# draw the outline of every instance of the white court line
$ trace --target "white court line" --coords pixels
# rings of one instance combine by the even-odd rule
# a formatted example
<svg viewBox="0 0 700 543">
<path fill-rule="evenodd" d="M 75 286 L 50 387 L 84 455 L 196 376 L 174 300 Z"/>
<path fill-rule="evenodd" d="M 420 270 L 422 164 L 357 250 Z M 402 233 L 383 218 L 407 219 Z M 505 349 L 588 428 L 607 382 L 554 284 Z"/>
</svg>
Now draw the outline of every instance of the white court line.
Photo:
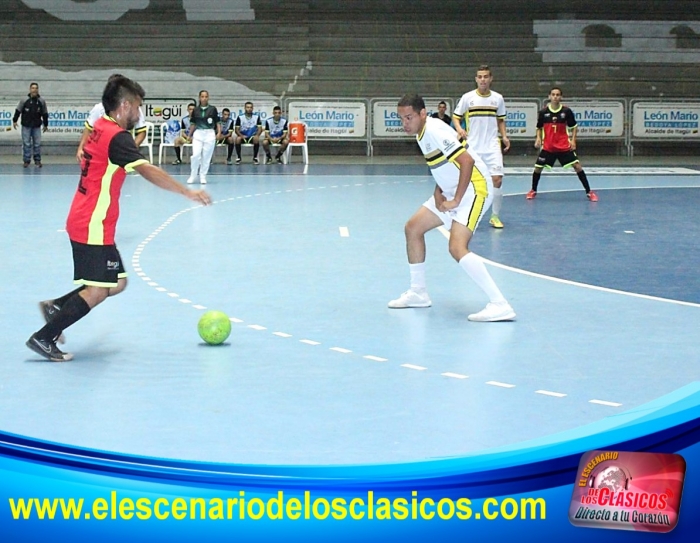
<svg viewBox="0 0 700 543">
<path fill-rule="evenodd" d="M 580 286 L 597 290 L 686 305 L 700 307 L 700 305 L 687 302 L 682 302 L 599 287 L 543 275 L 507 266 L 484 259 L 488 263 L 500 268 L 531 276 L 571 285 Z M 169 218 L 139 245 L 133 256 L 132 261 L 135 271 L 142 272 L 139 261 L 142 250 L 178 216 L 186 212 L 203 207 L 199 205 L 179 212 Z M 450 372 L 443 372 L 442 376 L 461 380 L 468 379 L 467 375 Z M 614 407 L 619 407 L 623 404 L 598 400 L 590 400 L 591 403 Z M 401 367 L 418 371 L 425 371 L 429 368 L 412 364 L 402 364 Z M 565 397 L 565 394 L 543 390 L 539 390 L 535 393 L 556 397 Z M 485 384 L 507 388 L 513 388 L 517 385 L 490 381 Z M 388 359 L 372 355 L 366 355 L 362 358 L 379 362 L 386 362 Z M 179 298 L 179 294 L 173 293 L 168 293 L 169 297 L 177 298 L 182 303 L 192 303 L 189 299 Z M 351 350 L 339 347 L 333 347 L 329 349 L 344 354 L 352 353 Z M 349 237 L 349 229 L 345 227 L 339 227 L 340 237 Z M 301 342 L 313 346 L 322 344 L 319 342 L 302 338 Z M 259 325 L 249 325 L 250 329 L 261 330 L 266 330 L 266 327 Z M 292 335 L 281 332 L 272 332 L 276 336 L 286 338 Z M 244 323 L 241 319 L 230 317 L 230 321 L 236 323 Z M 448 239 L 449 233 L 441 226 L 440 231 Z M 207 306 L 193 305 L 196 309 L 205 310 Z M 156 291 L 167 292 L 164 287 L 156 287 Z M 244 196 L 239 196 L 235 199 L 251 198 L 251 194 Z M 636 187 L 617 187 L 614 189 L 630 189 Z M 143 280 L 151 280 L 142 273 Z M 428 179 L 422 179 L 418 182 L 427 183 Z M 149 286 L 154 286 L 158 283 L 152 282 Z M 663 187 L 667 188 L 684 188 L 682 187 Z M 341 185 L 348 188 L 352 185 Z M 330 188 L 338 188 L 337 184 Z M 354 186 L 364 186 L 359 183 Z M 394 180 L 394 184 L 401 183 Z M 632 230 L 625 233 L 634 233 Z M 293 191 L 287 189 L 287 193 Z M 255 194 L 256 197 L 263 194 Z M 275 194 L 281 193 L 276 190 Z M 300 191 L 305 189 L 296 189 Z"/>
<path fill-rule="evenodd" d="M 637 298 L 674 304 L 691 307 L 696 307 L 700 308 L 700 304 L 636 293 L 592 285 L 541 274 L 522 269 L 509 266 L 481 257 L 484 262 L 498 268 L 528 276 L 551 281 L 563 284 L 580 287 L 607 293 L 618 294 Z M 449 239 L 449 232 L 442 225 L 438 229 L 446 239 Z"/>
<path fill-rule="evenodd" d="M 404 367 L 410 369 L 421 371 L 427 370 L 427 368 L 426 367 L 410 364 L 402 364 L 401 367 Z"/>
<path fill-rule="evenodd" d="M 629 230 L 625 230 L 624 233 L 629 234 L 633 234 L 636 232 Z"/>
<path fill-rule="evenodd" d="M 485 384 L 490 385 L 505 388 L 513 388 L 517 385 L 510 384 L 494 381 L 489 381 Z"/>
<path fill-rule="evenodd" d="M 549 391 L 543 390 L 536 390 L 535 393 L 554 397 L 561 398 L 568 396 L 566 394 Z"/>
<path fill-rule="evenodd" d="M 442 376 L 459 379 L 466 379 L 469 377 L 466 375 L 449 372 L 446 372 L 441 374 Z"/>
<path fill-rule="evenodd" d="M 386 362 L 388 359 L 375 356 L 371 355 L 365 355 L 363 358 L 374 361 L 381 362 Z"/>
<path fill-rule="evenodd" d="M 349 237 L 349 229 L 346 227 L 341 226 L 340 228 L 339 226 L 339 232 L 341 237 Z"/>
<path fill-rule="evenodd" d="M 619 407 L 623 404 L 619 403 L 600 400 L 593 399 L 595 400 L 590 400 L 589 403 L 613 407 Z"/>
</svg>

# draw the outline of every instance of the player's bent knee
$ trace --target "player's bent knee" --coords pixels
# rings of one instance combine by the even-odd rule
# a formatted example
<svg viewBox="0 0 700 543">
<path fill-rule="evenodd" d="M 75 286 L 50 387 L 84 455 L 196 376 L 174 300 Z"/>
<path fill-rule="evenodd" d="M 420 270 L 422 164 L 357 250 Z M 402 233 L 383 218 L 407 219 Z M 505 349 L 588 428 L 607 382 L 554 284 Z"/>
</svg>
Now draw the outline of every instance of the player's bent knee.
<svg viewBox="0 0 700 543">
<path fill-rule="evenodd" d="M 127 285 L 127 279 L 125 278 L 119 278 L 118 282 L 116 287 L 112 287 L 109 289 L 108 296 L 114 296 L 124 291 Z"/>
<path fill-rule="evenodd" d="M 98 305 L 103 301 L 109 296 L 109 288 L 93 286 L 87 286 L 80 294 L 89 306 L 91 309 Z"/>
<path fill-rule="evenodd" d="M 413 217 L 405 223 L 404 230 L 407 237 L 415 236 L 420 234 L 418 226 L 418 222 Z"/>
<path fill-rule="evenodd" d="M 468 253 L 468 250 L 463 246 L 457 243 L 449 243 L 449 252 L 452 257 L 458 262 Z"/>
</svg>

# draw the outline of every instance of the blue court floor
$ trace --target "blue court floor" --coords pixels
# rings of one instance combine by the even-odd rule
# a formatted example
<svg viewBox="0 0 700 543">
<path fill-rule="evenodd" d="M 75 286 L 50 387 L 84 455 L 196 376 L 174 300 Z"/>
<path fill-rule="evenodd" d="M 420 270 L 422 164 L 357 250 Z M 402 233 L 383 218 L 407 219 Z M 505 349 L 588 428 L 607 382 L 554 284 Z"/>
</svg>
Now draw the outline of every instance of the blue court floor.
<svg viewBox="0 0 700 543">
<path fill-rule="evenodd" d="M 699 236 L 700 170 L 664 168 L 586 170 L 600 202 L 588 202 L 574 174 L 544 174 L 536 201 L 526 201 L 530 168 L 510 170 L 504 181 L 503 231 L 493 230 L 484 220 L 475 235 L 471 249 L 489 261 L 489 269 L 519 316 L 514 323 L 471 323 L 465 317 L 486 305 L 485 297 L 449 256 L 444 234 L 437 230 L 428 234 L 428 287 L 434 306 L 428 309 L 390 310 L 385 305 L 409 286 L 402 225 L 434 189 L 424 166 L 308 166 L 214 166 L 207 187 L 216 204 L 202 209 L 133 175 L 124 186 L 117 244 L 130 274 L 128 290 L 98 307 L 65 333 L 73 362 L 52 364 L 36 357 L 23 343 L 42 323 L 36 302 L 63 294 L 73 288 L 71 252 L 63 225 L 78 179 L 77 165 L 26 169 L 1 165 L 3 235 L 0 239 L 3 302 L 0 306 L 0 430 L 41 439 L 131 454 L 205 461 L 265 464 L 351 464 L 397 462 L 458 456 L 552 435 L 631 410 L 700 379 L 698 355 L 700 320 Z M 233 331 L 225 346 L 205 346 L 197 336 L 196 323 L 206 309 L 220 309 L 232 317 Z M 181 182 L 187 178 L 188 168 L 167 167 Z"/>
</svg>

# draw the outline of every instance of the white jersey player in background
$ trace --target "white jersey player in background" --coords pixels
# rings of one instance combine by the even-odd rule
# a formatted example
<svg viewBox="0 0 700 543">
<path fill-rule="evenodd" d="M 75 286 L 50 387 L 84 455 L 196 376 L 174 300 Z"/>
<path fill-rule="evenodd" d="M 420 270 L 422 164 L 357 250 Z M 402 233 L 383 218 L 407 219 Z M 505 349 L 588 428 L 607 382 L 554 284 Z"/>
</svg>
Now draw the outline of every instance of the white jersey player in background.
<svg viewBox="0 0 700 543">
<path fill-rule="evenodd" d="M 466 143 L 458 140 L 457 133 L 441 120 L 428 117 L 423 98 L 416 95 L 406 95 L 398 102 L 398 113 L 406 134 L 416 135 L 417 142 L 426 160 L 436 184 L 433 194 L 409 220 L 405 227 L 406 242 L 411 281 L 410 288 L 397 299 L 389 302 L 388 307 L 396 309 L 404 308 L 431 307 L 431 301 L 427 292 L 425 276 L 425 258 L 426 254 L 425 233 L 442 225 L 450 230 L 449 252 L 459 265 L 485 293 L 490 301 L 482 311 L 467 316 L 470 321 L 491 322 L 515 319 L 515 313 L 493 280 L 480 257 L 469 251 L 469 243 L 482 217 L 491 204 L 492 183 L 485 165 L 477 154 L 466 148 Z"/>
<path fill-rule="evenodd" d="M 459 101 L 453 113 L 454 126 L 460 137 L 466 139 L 470 148 L 476 151 L 487 165 L 494 187 L 493 194 L 492 215 L 489 223 L 496 228 L 504 228 L 499 217 L 502 205 L 503 152 L 507 152 L 511 146 L 506 130 L 506 110 L 503 96 L 490 88 L 493 78 L 490 68 L 483 64 L 477 70 L 475 79 L 477 84 L 477 88 L 463 95 Z M 462 126 L 461 122 L 466 113 L 466 131 Z"/>
</svg>

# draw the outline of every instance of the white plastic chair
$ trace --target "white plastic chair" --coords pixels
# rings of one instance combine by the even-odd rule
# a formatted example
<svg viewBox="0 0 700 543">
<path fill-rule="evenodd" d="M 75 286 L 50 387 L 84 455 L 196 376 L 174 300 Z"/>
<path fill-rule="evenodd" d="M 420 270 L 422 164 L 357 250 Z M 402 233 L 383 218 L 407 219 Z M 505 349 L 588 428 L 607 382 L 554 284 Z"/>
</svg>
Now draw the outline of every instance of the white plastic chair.
<svg viewBox="0 0 700 543">
<path fill-rule="evenodd" d="M 158 164 L 161 165 L 163 160 L 166 156 L 166 147 L 174 148 L 176 147 L 174 143 L 165 143 L 165 135 L 167 128 L 167 123 L 162 123 L 160 126 L 160 133 L 159 156 L 159 160 Z M 184 151 L 186 147 L 192 148 L 192 143 L 184 143 L 181 147 L 181 155 L 184 159 Z"/>
<path fill-rule="evenodd" d="M 165 148 L 169 147 L 174 148 L 175 147 L 174 143 L 169 143 L 165 142 L 165 135 L 167 131 L 167 123 L 162 123 L 160 126 L 160 140 L 158 156 L 158 163 L 160 166 L 165 155 Z"/>
<path fill-rule="evenodd" d="M 155 132 L 155 128 L 153 123 L 148 121 L 145 123 L 146 129 L 146 136 L 142 143 L 141 143 L 140 147 L 147 147 L 149 151 L 149 161 L 153 164 L 153 148 Z"/>
</svg>

